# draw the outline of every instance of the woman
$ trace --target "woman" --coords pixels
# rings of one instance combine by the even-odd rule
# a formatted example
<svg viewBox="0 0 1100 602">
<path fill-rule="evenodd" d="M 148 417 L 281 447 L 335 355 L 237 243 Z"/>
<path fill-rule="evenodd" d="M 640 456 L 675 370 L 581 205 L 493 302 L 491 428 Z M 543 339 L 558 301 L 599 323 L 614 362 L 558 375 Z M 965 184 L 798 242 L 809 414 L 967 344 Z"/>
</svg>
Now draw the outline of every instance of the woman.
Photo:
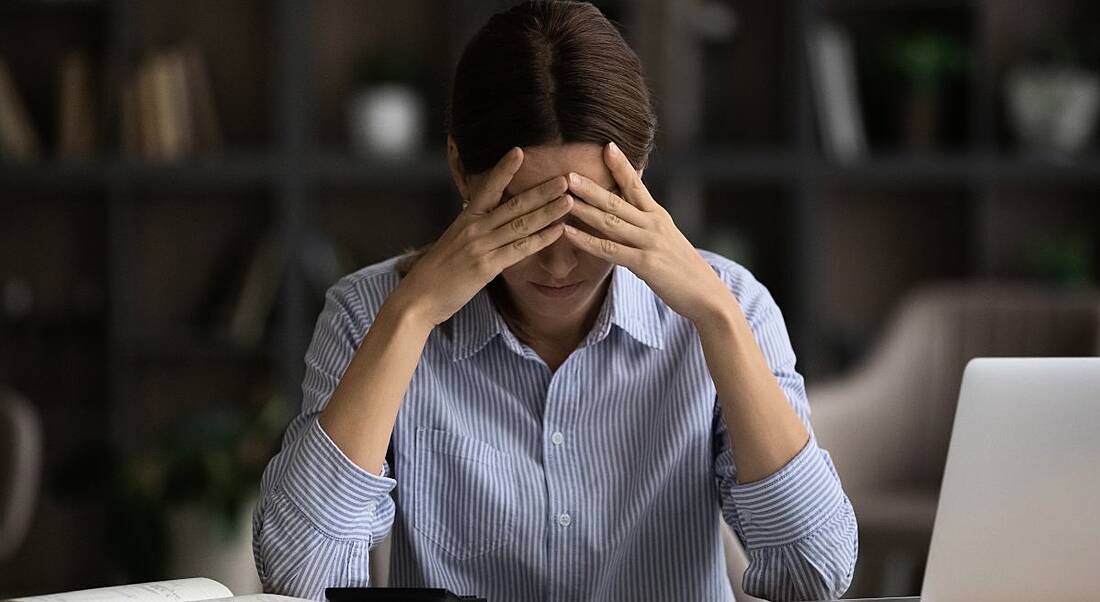
<svg viewBox="0 0 1100 602">
<path fill-rule="evenodd" d="M 448 113 L 447 159 L 465 208 L 430 248 L 363 268 L 331 287 L 306 358 L 303 407 L 265 473 L 253 527 L 257 566 L 267 591 L 322 599 L 324 586 L 368 585 L 369 550 L 392 537 L 390 586 L 442 587 L 495 600 L 731 600 L 718 523 L 726 520 L 744 544 L 751 560 L 742 585 L 748 593 L 780 601 L 839 597 L 850 583 L 857 550 L 855 518 L 827 453 L 815 444 L 804 389 L 780 312 L 766 289 L 741 266 L 716 254 L 693 248 L 640 180 L 653 143 L 655 119 L 638 59 L 609 21 L 588 3 L 534 1 L 496 15 L 472 38 L 458 63 Z"/>
</svg>

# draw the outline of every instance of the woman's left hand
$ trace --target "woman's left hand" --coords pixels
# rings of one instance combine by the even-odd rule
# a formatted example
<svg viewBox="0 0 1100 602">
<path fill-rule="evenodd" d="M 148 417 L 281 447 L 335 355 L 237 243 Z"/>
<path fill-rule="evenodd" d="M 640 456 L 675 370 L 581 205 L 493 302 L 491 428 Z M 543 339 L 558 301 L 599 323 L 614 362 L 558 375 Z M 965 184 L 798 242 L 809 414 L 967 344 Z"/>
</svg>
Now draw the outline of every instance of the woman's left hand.
<svg viewBox="0 0 1100 602">
<path fill-rule="evenodd" d="M 569 189 L 577 199 L 570 212 L 604 236 L 596 236 L 566 225 L 564 235 L 582 250 L 612 263 L 625 266 L 647 283 L 669 307 L 698 325 L 726 307 L 733 296 L 717 274 L 676 226 L 668 212 L 655 201 L 630 162 L 613 142 L 603 148 L 603 158 L 623 196 L 616 195 L 585 176 L 569 173 Z"/>
</svg>

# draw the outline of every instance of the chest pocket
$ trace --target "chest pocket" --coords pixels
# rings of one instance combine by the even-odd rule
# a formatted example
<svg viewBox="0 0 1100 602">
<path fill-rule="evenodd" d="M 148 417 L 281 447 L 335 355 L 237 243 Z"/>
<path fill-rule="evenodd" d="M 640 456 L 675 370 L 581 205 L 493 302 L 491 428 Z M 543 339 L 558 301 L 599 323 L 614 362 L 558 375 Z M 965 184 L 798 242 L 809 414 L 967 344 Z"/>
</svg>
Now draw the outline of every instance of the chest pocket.
<svg viewBox="0 0 1100 602">
<path fill-rule="evenodd" d="M 415 449 L 416 476 L 413 485 L 412 505 L 415 529 L 449 554 L 462 559 L 474 557 L 491 551 L 511 541 L 514 536 L 516 503 L 516 477 L 513 464 L 505 454 L 492 446 L 472 438 L 436 429 L 417 427 Z"/>
</svg>

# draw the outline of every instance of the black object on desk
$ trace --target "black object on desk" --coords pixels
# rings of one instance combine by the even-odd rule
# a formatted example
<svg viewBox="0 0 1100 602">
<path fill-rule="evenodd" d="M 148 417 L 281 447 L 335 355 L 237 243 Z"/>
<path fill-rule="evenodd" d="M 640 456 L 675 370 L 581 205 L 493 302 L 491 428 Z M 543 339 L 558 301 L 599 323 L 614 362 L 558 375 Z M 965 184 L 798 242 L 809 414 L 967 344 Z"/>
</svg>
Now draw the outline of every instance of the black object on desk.
<svg viewBox="0 0 1100 602">
<path fill-rule="evenodd" d="M 388 588 L 339 587 L 325 589 L 326 599 L 331 602 L 486 602 L 485 598 L 474 596 L 459 596 L 445 589 L 417 588 Z"/>
</svg>

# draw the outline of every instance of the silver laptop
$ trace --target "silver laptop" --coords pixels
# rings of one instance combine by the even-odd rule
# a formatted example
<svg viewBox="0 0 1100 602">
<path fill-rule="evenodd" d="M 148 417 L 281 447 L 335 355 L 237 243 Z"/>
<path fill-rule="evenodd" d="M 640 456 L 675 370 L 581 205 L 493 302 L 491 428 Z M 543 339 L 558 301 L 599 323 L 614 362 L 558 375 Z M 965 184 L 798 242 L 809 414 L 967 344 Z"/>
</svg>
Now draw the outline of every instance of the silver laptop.
<svg viewBox="0 0 1100 602">
<path fill-rule="evenodd" d="M 969 361 L 964 374 L 920 597 L 879 599 L 929 602 L 1100 601 L 1100 358 L 980 358 Z"/>
</svg>

